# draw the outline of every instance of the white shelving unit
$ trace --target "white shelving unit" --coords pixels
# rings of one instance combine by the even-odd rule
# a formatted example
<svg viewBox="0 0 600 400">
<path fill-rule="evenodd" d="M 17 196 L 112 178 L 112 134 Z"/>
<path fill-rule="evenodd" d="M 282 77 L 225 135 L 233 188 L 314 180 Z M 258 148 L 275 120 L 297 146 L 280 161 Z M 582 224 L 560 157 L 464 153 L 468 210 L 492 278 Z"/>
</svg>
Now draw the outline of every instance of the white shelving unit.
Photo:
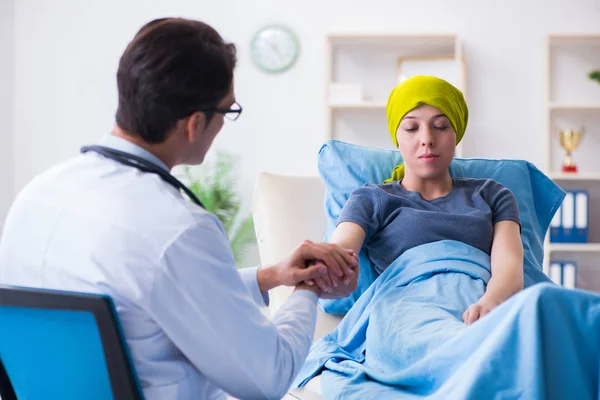
<svg viewBox="0 0 600 400">
<path fill-rule="evenodd" d="M 454 66 L 453 83 L 466 94 L 466 70 L 458 35 L 423 34 L 415 35 L 411 34 L 343 33 L 329 34 L 326 39 L 326 70 L 325 95 L 326 117 L 326 139 L 337 139 L 366 146 L 393 149 L 393 145 L 388 132 L 385 110 L 389 93 L 398 83 L 398 68 L 400 60 L 446 60 Z M 334 90 L 341 85 L 350 85 L 354 94 L 346 100 L 333 96 Z M 463 146 L 459 145 L 457 149 L 457 157 L 463 157 Z M 422 72 L 428 74 L 432 71 L 427 69 Z"/>
<path fill-rule="evenodd" d="M 600 212 L 600 176 L 600 89 L 600 84 L 589 79 L 588 74 L 593 70 L 600 69 L 600 33 L 593 35 L 565 34 L 549 35 L 546 40 L 545 109 L 545 131 L 544 142 L 546 174 L 564 189 L 584 189 L 589 191 L 588 232 L 589 243 L 550 243 L 548 234 L 545 245 L 544 270 L 548 274 L 550 261 L 555 259 L 562 260 L 566 259 L 575 260 L 578 264 L 578 287 L 600 291 Z M 579 146 L 572 154 L 573 159 L 578 168 L 577 173 L 565 173 L 560 169 L 565 152 L 560 146 L 559 137 L 559 129 L 577 129 L 585 128 L 585 134 Z"/>
<path fill-rule="evenodd" d="M 600 243 L 550 243 L 549 247 L 551 252 L 600 252 Z"/>
<path fill-rule="evenodd" d="M 549 177 L 555 181 L 570 181 L 587 182 L 600 181 L 600 172 L 594 173 L 595 172 L 573 174 L 558 172 L 549 173 Z"/>
<path fill-rule="evenodd" d="M 600 104 L 586 104 L 582 103 L 578 104 L 570 103 L 549 103 L 549 108 L 550 110 L 577 111 L 600 111 Z"/>
<path fill-rule="evenodd" d="M 549 175 L 555 176 L 561 173 L 560 166 L 564 153 L 559 144 L 558 128 L 564 129 L 569 128 L 578 129 L 583 125 L 587 131 L 579 148 L 575 150 L 573 156 L 580 169 L 579 176 L 600 174 L 600 163 L 596 162 L 598 148 L 590 146 L 600 138 L 600 126 L 596 124 L 600 121 L 600 84 L 589 79 L 587 74 L 595 69 L 600 69 L 600 33 L 596 35 L 548 35 L 546 43 L 546 69 L 545 90 L 546 104 L 545 167 Z"/>
</svg>

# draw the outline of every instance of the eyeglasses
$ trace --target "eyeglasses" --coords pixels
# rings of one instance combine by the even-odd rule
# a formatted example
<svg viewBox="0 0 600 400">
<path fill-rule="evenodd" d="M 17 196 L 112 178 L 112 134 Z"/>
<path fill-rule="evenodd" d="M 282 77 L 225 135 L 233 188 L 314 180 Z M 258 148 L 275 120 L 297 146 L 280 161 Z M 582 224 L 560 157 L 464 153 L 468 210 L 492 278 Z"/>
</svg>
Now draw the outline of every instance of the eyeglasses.
<svg viewBox="0 0 600 400">
<path fill-rule="evenodd" d="M 237 120 L 242 112 L 242 107 L 237 101 L 228 109 L 222 109 L 212 108 L 200 110 L 201 111 L 211 113 L 224 114 L 225 118 L 229 120 L 233 121 Z"/>
</svg>

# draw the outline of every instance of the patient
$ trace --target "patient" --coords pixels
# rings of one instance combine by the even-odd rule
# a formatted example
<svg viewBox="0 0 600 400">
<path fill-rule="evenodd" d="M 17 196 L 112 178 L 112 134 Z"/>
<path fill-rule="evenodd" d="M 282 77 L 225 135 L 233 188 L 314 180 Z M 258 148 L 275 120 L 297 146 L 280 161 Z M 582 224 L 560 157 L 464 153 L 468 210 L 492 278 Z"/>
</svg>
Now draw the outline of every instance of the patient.
<svg viewBox="0 0 600 400">
<path fill-rule="evenodd" d="M 491 277 L 484 294 L 462 314 L 463 322 L 470 325 L 523 288 L 523 262 L 524 252 L 520 234 L 520 222 L 517 202 L 512 192 L 498 182 L 488 179 L 452 178 L 448 170 L 457 145 L 464 135 L 468 119 L 468 107 L 461 92 L 445 80 L 427 76 L 418 76 L 404 81 L 392 91 L 387 106 L 388 125 L 392 140 L 401 153 L 404 163 L 395 168 L 390 179 L 381 184 L 370 183 L 355 191 L 349 198 L 340 214 L 337 227 L 329 240 L 358 253 L 364 245 L 377 272 L 381 273 L 406 250 L 427 243 L 443 240 L 460 241 L 483 251 L 491 258 Z M 315 283 L 321 287 L 328 285 L 320 279 Z M 333 291 L 343 291 L 346 287 L 336 287 Z M 356 281 L 348 285 L 355 287 Z"/>
<path fill-rule="evenodd" d="M 542 279 L 524 289 L 524 256 L 517 203 L 511 191 L 493 180 L 451 177 L 449 167 L 457 144 L 465 133 L 468 117 L 467 107 L 461 92 L 443 80 L 420 76 L 403 82 L 392 91 L 387 106 L 389 129 L 404 161 L 383 184 L 369 183 L 354 191 L 342 208 L 331 241 L 369 257 L 373 266 L 380 274 L 353 304 L 337 327 L 314 343 L 293 387 L 302 387 L 319 374 L 322 395 L 328 399 L 485 399 L 598 398 L 600 347 L 600 295 L 578 290 L 567 290 Z M 336 286 L 332 292 L 348 289 Z M 324 285 L 321 279 L 313 284 Z"/>
</svg>

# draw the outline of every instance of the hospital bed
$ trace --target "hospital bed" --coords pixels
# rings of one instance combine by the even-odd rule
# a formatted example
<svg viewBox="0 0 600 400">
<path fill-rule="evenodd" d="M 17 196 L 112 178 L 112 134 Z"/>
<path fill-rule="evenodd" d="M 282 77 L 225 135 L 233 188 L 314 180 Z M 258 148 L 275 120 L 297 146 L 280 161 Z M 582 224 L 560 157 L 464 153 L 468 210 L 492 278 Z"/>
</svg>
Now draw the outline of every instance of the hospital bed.
<svg viewBox="0 0 600 400">
<path fill-rule="evenodd" d="M 325 192 L 325 187 L 321 179 L 317 176 L 292 176 L 269 173 L 262 173 L 258 177 L 254 192 L 252 209 L 261 261 L 263 265 L 277 262 L 286 257 L 304 240 L 322 241 L 326 226 L 326 220 L 324 215 L 323 200 Z M 334 329 L 343 316 L 327 314 L 318 308 L 317 324 L 313 342 L 317 340 Z M 291 390 L 287 398 L 292 399 L 313 400 L 322 399 L 320 392 L 319 375 L 304 387 Z M 280 287 L 270 291 L 269 313 L 275 313 L 293 291 L 292 287 Z"/>
</svg>

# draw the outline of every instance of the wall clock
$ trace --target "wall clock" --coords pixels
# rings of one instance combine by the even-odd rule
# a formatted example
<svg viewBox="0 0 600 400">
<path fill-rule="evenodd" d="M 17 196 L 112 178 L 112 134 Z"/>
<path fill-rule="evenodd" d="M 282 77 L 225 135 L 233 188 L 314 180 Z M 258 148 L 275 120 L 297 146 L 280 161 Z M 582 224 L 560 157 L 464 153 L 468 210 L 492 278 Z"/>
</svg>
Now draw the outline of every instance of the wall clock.
<svg viewBox="0 0 600 400">
<path fill-rule="evenodd" d="M 299 55 L 299 43 L 294 33 L 289 29 L 283 26 L 277 25 L 271 25 L 261 29 L 252 37 L 250 50 L 253 62 L 262 70 L 269 73 L 277 73 L 282 72 L 290 68 L 296 61 Z"/>
</svg>

